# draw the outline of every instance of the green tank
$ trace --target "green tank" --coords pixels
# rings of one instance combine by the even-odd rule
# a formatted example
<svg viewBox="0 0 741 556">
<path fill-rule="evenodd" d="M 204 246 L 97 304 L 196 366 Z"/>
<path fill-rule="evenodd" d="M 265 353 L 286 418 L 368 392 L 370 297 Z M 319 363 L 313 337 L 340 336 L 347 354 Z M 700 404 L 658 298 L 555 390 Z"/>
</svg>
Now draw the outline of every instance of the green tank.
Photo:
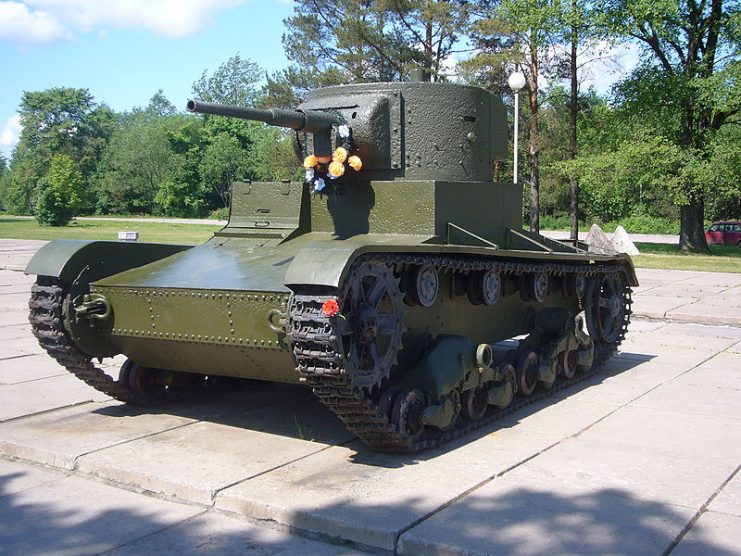
<svg viewBox="0 0 741 556">
<path fill-rule="evenodd" d="M 522 229 L 522 186 L 493 181 L 494 160 L 507 160 L 507 115 L 500 99 L 483 89 L 456 84 L 409 82 L 347 85 L 316 90 L 295 110 L 262 110 L 189 101 L 188 110 L 261 121 L 295 130 L 297 155 L 306 168 L 305 182 L 233 183 L 229 223 L 202 246 L 60 240 L 45 245 L 30 262 L 25 272 L 38 275 L 29 306 L 33 332 L 51 356 L 86 383 L 128 404 L 154 404 L 189 396 L 227 377 L 306 384 L 373 451 L 408 452 L 432 447 L 482 426 L 542 396 L 588 377 L 614 352 L 625 335 L 631 312 L 631 287 L 638 284 L 629 256 L 589 253 L 584 245 L 557 242 Z M 120 354 L 128 357 L 116 380 L 96 367 L 94 360 Z"/>
</svg>

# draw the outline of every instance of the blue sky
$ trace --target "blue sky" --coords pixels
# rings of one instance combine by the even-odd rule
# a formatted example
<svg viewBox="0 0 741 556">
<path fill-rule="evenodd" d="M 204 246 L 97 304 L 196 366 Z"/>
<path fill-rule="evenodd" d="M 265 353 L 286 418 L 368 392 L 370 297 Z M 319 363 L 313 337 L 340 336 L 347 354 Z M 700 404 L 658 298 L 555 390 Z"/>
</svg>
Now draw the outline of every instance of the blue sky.
<svg viewBox="0 0 741 556">
<path fill-rule="evenodd" d="M 289 65 L 282 48 L 283 20 L 293 12 L 292 0 L 0 0 L 0 149 L 8 158 L 21 130 L 16 111 L 23 91 L 38 91 L 61 86 L 89 89 L 97 102 L 104 102 L 118 112 L 144 105 L 160 87 L 176 107 L 183 109 L 193 83 L 204 70 L 212 71 L 236 53 L 252 60 L 271 73 Z M 605 92 L 618 76 L 637 62 L 637 50 L 629 44 L 603 47 L 613 62 L 604 66 L 591 64 L 591 75 L 582 86 L 593 85 L 601 92 Z M 451 59 L 448 64 L 454 67 L 456 59 Z"/>
<path fill-rule="evenodd" d="M 28 0 L 22 1 L 0 1 L 0 149 L 9 157 L 18 129 L 16 112 L 23 91 L 36 91 L 60 86 L 88 88 L 98 102 L 105 102 L 117 112 L 144 105 L 159 88 L 163 89 L 168 99 L 180 109 L 184 107 L 193 83 L 204 70 L 213 70 L 237 52 L 271 72 L 289 65 L 282 48 L 283 20 L 292 13 L 292 3 L 287 0 Z"/>
</svg>

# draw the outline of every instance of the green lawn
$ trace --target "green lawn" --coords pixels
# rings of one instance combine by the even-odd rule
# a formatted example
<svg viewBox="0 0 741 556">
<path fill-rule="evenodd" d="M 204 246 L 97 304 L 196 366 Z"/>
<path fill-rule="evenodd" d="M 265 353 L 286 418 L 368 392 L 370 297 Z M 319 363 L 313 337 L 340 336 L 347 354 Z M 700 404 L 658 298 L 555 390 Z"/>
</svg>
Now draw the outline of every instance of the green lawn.
<svg viewBox="0 0 741 556">
<path fill-rule="evenodd" d="M 144 242 L 199 244 L 209 239 L 219 226 L 200 224 L 181 224 L 138 221 L 125 222 L 117 221 L 108 222 L 104 221 L 76 220 L 66 227 L 58 228 L 39 226 L 34 219 L 20 219 L 4 215 L 0 220 L 0 238 L 17 239 L 40 239 L 47 240 L 63 238 L 116 240 L 118 231 L 130 230 L 139 232 L 139 241 Z M 741 273 L 741 247 L 711 246 L 712 255 L 708 256 L 684 253 L 674 245 L 638 242 L 636 245 L 642 254 L 633 258 L 634 264 L 640 268 L 708 271 Z"/>
<path fill-rule="evenodd" d="M 712 255 L 701 255 L 683 252 L 675 245 L 637 242 L 636 246 L 642 255 L 632 258 L 635 266 L 641 268 L 727 272 L 741 273 L 741 247 L 725 246 L 714 245 L 710 246 Z"/>
<path fill-rule="evenodd" d="M 117 240 L 117 232 L 126 230 L 139 232 L 139 242 L 146 242 L 196 244 L 202 243 L 209 239 L 220 226 L 193 224 L 154 223 L 150 222 L 134 221 L 127 222 L 115 221 L 109 222 L 103 221 L 75 220 L 65 227 L 42 227 L 33 219 L 21 219 L 5 216 L 0 218 L 0 238 L 15 239 L 39 239 L 43 240 L 62 239 L 92 239 Z"/>
</svg>

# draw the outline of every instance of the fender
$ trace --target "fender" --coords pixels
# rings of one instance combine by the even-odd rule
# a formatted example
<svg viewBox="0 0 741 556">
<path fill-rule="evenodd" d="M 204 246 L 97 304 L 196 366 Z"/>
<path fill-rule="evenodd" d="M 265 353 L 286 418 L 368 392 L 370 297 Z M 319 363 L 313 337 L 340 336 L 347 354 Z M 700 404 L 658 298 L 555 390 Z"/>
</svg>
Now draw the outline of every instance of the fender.
<svg viewBox="0 0 741 556">
<path fill-rule="evenodd" d="M 25 273 L 58 278 L 68 284 L 74 282 L 84 268 L 88 267 L 86 277 L 89 282 L 164 258 L 192 247 L 188 245 L 179 245 L 148 243 L 129 243 L 114 241 L 94 241 L 62 239 L 50 242 L 42 247 L 31 259 L 25 269 Z"/>
</svg>

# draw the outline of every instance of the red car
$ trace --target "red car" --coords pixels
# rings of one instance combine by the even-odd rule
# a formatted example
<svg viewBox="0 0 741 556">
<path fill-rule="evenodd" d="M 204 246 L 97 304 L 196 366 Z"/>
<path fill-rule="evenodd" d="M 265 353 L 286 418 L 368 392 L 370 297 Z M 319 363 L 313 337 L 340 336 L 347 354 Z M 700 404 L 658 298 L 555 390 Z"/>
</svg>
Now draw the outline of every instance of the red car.
<svg viewBox="0 0 741 556">
<path fill-rule="evenodd" d="M 708 244 L 741 246 L 741 222 L 737 221 L 727 221 L 723 222 L 714 222 L 705 233 L 705 237 Z"/>
</svg>

